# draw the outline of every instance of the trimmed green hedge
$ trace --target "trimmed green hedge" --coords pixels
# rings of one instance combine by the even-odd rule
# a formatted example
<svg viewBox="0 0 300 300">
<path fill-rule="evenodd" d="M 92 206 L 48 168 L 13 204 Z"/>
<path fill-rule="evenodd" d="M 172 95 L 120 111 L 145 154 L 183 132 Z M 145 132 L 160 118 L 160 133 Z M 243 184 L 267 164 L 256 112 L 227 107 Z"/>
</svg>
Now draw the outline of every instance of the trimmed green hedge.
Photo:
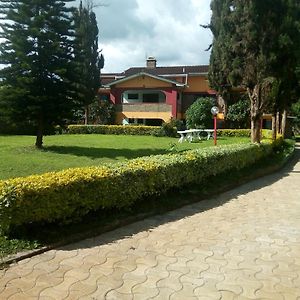
<svg viewBox="0 0 300 300">
<path fill-rule="evenodd" d="M 218 129 L 217 131 L 217 135 L 219 136 L 232 137 L 250 137 L 251 135 L 251 129 Z M 264 138 L 268 139 L 272 138 L 272 131 L 267 129 L 263 129 L 262 132 L 262 138 Z"/>
<path fill-rule="evenodd" d="M 104 134 L 127 135 L 144 135 L 167 136 L 176 136 L 176 131 L 175 127 L 170 127 L 169 123 L 166 123 L 161 126 L 155 126 L 133 125 L 125 125 L 127 126 L 119 125 L 69 125 L 67 129 L 67 133 L 72 134 Z M 234 137 L 251 137 L 251 129 L 217 129 L 217 136 Z M 271 130 L 263 129 L 262 132 L 262 138 L 271 138 L 272 134 Z"/>
<path fill-rule="evenodd" d="M 153 126 L 131 125 L 125 125 L 127 126 L 119 125 L 69 125 L 67 128 L 67 133 L 72 134 L 104 134 L 127 135 L 150 135 L 152 134 L 154 130 L 160 129 L 160 126 Z"/>
<path fill-rule="evenodd" d="M 127 207 L 144 196 L 162 193 L 175 187 L 180 187 L 192 183 L 199 183 L 209 176 L 218 174 L 231 169 L 240 169 L 257 161 L 269 155 L 272 151 L 272 145 L 270 144 L 257 145 L 243 144 L 192 150 L 177 154 L 159 155 L 140 158 L 117 164 L 98 167 L 92 167 L 69 169 L 63 171 L 12 179 L 0 182 L 0 227 L 3 231 L 9 230 L 10 226 L 24 224 L 32 222 L 66 222 L 85 215 L 89 212 L 101 208 L 118 208 Z"/>
</svg>

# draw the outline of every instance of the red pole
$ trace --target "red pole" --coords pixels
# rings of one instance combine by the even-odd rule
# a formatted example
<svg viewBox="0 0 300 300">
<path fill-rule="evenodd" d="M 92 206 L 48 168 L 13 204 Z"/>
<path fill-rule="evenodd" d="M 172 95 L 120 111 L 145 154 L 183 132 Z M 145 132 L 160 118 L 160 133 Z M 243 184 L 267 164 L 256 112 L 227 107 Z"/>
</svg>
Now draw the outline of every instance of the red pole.
<svg viewBox="0 0 300 300">
<path fill-rule="evenodd" d="M 214 119 L 214 144 L 216 147 L 217 143 L 217 117 L 215 114 Z"/>
</svg>

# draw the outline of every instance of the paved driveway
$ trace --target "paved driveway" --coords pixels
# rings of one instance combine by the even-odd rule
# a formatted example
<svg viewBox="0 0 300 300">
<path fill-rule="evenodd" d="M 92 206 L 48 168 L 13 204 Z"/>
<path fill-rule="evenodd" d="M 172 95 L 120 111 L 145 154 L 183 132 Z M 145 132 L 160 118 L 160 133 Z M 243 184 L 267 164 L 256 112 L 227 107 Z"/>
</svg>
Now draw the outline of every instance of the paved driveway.
<svg viewBox="0 0 300 300">
<path fill-rule="evenodd" d="M 24 260 L 0 272 L 0 299 L 134 299 L 280 299 L 300 299 L 300 167 L 298 150 L 297 156 L 298 160 L 280 172 L 257 180 L 211 199 L 159 216 L 147 219 L 92 239 L 86 240 Z"/>
</svg>

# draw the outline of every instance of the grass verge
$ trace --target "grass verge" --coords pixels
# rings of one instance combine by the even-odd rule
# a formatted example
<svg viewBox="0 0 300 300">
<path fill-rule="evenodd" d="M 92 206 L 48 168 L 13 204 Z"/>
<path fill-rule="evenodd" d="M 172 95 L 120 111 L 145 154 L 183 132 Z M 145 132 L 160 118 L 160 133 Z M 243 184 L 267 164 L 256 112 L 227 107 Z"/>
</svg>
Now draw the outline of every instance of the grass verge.
<svg viewBox="0 0 300 300">
<path fill-rule="evenodd" d="M 34 141 L 34 137 L 30 136 L 0 136 L 0 180 L 37 174 L 77 167 L 82 167 L 102 165 L 106 163 L 112 163 L 145 156 L 184 151 L 190 149 L 205 148 L 213 145 L 213 140 L 202 140 L 197 143 L 178 143 L 178 138 L 162 137 L 142 136 L 103 135 L 95 134 L 89 134 L 85 135 L 62 135 L 46 136 L 44 139 L 44 147 L 41 151 L 33 146 Z M 220 137 L 218 144 L 221 145 L 241 143 L 248 143 L 250 138 L 240 137 Z"/>
<path fill-rule="evenodd" d="M 223 176 L 211 177 L 202 184 L 187 187 L 183 189 L 171 191 L 158 197 L 151 197 L 138 202 L 129 209 L 120 211 L 114 210 L 97 211 L 86 216 L 82 222 L 78 223 L 61 226 L 58 224 L 32 224 L 26 227 L 17 227 L 11 232 L 9 236 L 0 236 L 0 262 L 2 258 L 2 264 L 14 258 L 13 254 L 23 251 L 33 249 L 40 249 L 50 245 L 55 246 L 64 244 L 79 240 L 83 238 L 94 236 L 109 230 L 125 225 L 152 215 L 159 214 L 181 207 L 187 204 L 199 201 L 228 190 L 252 179 L 268 174 L 281 168 L 293 154 L 294 146 L 294 141 L 286 141 L 281 148 L 276 149 L 274 155 L 247 168 L 237 171 L 228 172 Z"/>
</svg>

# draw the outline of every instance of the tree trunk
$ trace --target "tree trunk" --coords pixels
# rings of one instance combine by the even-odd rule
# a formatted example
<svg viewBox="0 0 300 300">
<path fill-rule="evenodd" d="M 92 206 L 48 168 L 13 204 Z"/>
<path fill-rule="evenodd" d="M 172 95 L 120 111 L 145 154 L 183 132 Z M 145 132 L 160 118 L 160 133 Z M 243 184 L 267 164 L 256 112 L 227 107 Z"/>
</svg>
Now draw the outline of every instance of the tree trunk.
<svg viewBox="0 0 300 300">
<path fill-rule="evenodd" d="M 261 137 L 261 119 L 262 115 L 261 102 L 262 101 L 261 96 L 260 89 L 261 89 L 260 85 L 255 85 L 254 89 L 248 88 L 247 89 L 248 95 L 250 99 L 250 103 L 251 111 L 250 109 L 251 115 L 251 142 L 254 143 L 260 143 Z"/>
<path fill-rule="evenodd" d="M 255 118 L 257 119 L 251 119 L 251 142 L 254 143 L 260 143 L 261 137 L 261 119 L 259 118 Z"/>
<path fill-rule="evenodd" d="M 85 108 L 85 125 L 88 125 L 89 121 L 89 105 L 86 105 Z"/>
<path fill-rule="evenodd" d="M 35 144 L 36 148 L 41 149 L 43 146 L 43 124 L 42 117 L 39 121 L 37 131 L 36 138 L 36 142 Z"/>
<path fill-rule="evenodd" d="M 280 123 L 281 117 L 280 112 L 277 112 L 276 121 L 276 126 L 277 134 L 280 134 L 281 132 L 281 127 L 280 125 L 281 121 Z"/>
<path fill-rule="evenodd" d="M 287 111 L 285 108 L 283 111 L 281 126 L 281 128 L 283 139 L 285 139 L 287 135 L 287 128 L 286 124 L 287 120 Z"/>
<path fill-rule="evenodd" d="M 276 140 L 277 135 L 276 124 L 276 120 L 277 120 L 276 116 L 276 112 L 274 112 L 272 116 L 272 140 Z"/>
</svg>

